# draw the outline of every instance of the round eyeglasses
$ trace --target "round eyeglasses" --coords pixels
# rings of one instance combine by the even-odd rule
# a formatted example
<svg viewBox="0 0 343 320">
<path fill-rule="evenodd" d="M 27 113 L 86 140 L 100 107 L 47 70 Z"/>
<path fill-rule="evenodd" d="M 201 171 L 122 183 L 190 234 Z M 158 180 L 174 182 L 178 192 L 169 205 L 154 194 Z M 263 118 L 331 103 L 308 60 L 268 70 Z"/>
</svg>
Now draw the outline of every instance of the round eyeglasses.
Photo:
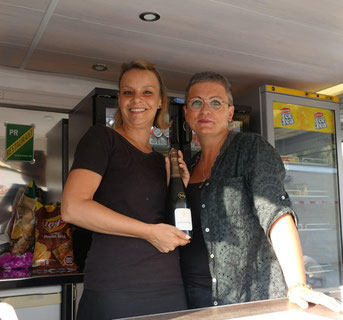
<svg viewBox="0 0 343 320">
<path fill-rule="evenodd" d="M 204 106 L 206 102 L 212 111 L 217 111 L 221 110 L 224 105 L 226 105 L 230 106 L 229 103 L 228 103 L 221 99 L 217 98 L 213 98 L 204 100 L 205 99 L 199 98 L 192 98 L 194 99 L 190 99 L 187 103 L 187 107 L 195 111 L 200 111 Z"/>
</svg>

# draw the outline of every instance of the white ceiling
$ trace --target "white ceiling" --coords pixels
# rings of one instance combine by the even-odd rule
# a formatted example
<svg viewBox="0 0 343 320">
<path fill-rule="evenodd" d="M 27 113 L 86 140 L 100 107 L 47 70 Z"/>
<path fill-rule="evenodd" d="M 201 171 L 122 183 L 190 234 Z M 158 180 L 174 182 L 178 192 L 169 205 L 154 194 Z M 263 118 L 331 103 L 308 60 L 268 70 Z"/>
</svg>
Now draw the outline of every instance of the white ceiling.
<svg viewBox="0 0 343 320">
<path fill-rule="evenodd" d="M 182 91 L 193 72 L 209 70 L 225 73 L 231 81 L 235 95 L 267 83 L 301 90 L 316 91 L 343 82 L 343 0 L 337 0 L 204 0 L 0 0 L 0 66 L 23 70 L 47 72 L 116 82 L 121 63 L 136 59 L 145 59 L 153 61 L 161 72 L 169 90 Z M 144 10 L 160 13 L 161 19 L 156 22 L 143 22 L 138 17 Z M 90 68 L 95 63 L 104 63 L 110 68 L 105 72 L 96 72 Z"/>
</svg>

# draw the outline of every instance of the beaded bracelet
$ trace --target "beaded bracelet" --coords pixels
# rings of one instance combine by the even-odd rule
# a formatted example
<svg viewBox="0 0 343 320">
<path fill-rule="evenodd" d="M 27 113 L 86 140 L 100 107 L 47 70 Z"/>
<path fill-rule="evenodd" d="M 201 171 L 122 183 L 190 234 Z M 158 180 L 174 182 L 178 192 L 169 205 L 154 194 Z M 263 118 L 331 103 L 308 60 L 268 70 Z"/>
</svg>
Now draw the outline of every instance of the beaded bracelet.
<svg viewBox="0 0 343 320">
<path fill-rule="evenodd" d="M 291 292 L 292 291 L 297 288 L 305 288 L 311 290 L 312 290 L 312 286 L 311 288 L 309 285 L 302 283 L 297 283 L 297 284 L 290 287 L 289 288 L 287 294 L 288 299 Z"/>
</svg>

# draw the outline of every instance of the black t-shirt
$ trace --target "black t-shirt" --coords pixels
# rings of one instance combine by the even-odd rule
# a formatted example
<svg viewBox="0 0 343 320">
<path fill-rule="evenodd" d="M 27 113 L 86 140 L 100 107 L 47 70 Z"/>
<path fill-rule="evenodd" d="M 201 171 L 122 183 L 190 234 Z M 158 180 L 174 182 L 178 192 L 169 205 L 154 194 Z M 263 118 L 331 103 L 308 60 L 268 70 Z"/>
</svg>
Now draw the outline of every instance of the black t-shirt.
<svg viewBox="0 0 343 320">
<path fill-rule="evenodd" d="M 185 284 L 199 287 L 203 287 L 211 289 L 212 285 L 212 279 L 210 274 L 208 257 L 208 253 L 202 232 L 200 216 L 200 187 L 202 183 L 193 183 L 188 185 L 186 191 L 186 195 L 189 202 L 192 214 L 193 235 L 190 244 L 180 248 L 180 257 L 182 273 Z"/>
<path fill-rule="evenodd" d="M 72 170 L 79 168 L 91 170 L 101 175 L 102 179 L 93 199 L 103 205 L 122 214 L 147 223 L 160 223 L 166 221 L 165 203 L 167 194 L 165 164 L 163 156 L 156 152 L 146 153 L 139 150 L 113 129 L 100 125 L 94 125 L 80 141 L 76 151 Z M 93 240 L 87 257 L 85 271 L 85 289 L 100 290 L 142 287 L 157 284 L 165 285 L 182 283 L 177 250 L 167 254 L 161 253 L 147 241 L 141 239 L 97 233 L 93 233 Z"/>
</svg>

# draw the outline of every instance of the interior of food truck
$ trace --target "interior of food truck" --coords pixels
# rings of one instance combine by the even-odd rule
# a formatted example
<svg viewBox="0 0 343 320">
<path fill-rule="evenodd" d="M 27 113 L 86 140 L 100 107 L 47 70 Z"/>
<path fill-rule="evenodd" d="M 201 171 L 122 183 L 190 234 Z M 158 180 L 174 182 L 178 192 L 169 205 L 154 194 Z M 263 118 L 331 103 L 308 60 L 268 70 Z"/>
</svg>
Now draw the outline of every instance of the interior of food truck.
<svg viewBox="0 0 343 320">
<path fill-rule="evenodd" d="M 40 195 L 41 205 L 54 205 L 59 208 L 64 185 L 72 162 L 76 146 L 82 135 L 94 124 L 100 123 L 111 127 L 117 110 L 118 78 L 122 63 L 139 59 L 152 61 L 162 76 L 168 96 L 170 129 L 152 127 L 149 142 L 154 149 L 165 155 L 175 142 L 184 153 L 187 163 L 201 148 L 196 134 L 184 124 L 183 108 L 185 88 L 193 73 L 211 70 L 224 74 L 231 83 L 236 111 L 229 130 L 253 132 L 263 135 L 279 152 L 286 170 L 285 186 L 299 219 L 298 229 L 302 246 L 307 282 L 312 288 L 326 293 L 335 292 L 343 283 L 342 254 L 343 188 L 343 136 L 341 130 L 343 126 L 343 27 L 342 23 L 343 3 L 339 1 L 264 1 L 210 0 L 165 1 L 53 0 L 1 0 L 0 8 L 0 254 L 7 253 L 11 244 L 9 229 L 13 227 L 15 201 L 33 181 Z M 46 270 L 31 267 L 7 269 L 0 265 L 0 300 L 8 303 L 14 307 L 19 319 L 57 319 L 75 319 L 79 301 L 83 291 L 83 269 L 92 235 L 91 231 L 75 228 L 74 259 L 78 265 L 78 269 L 60 266 Z M 33 144 L 29 161 L 13 158 L 16 154 L 8 154 L 9 147 L 13 146 L 6 130 L 12 125 L 31 127 Z M 189 314 L 182 314 L 182 319 L 230 319 L 236 316 L 251 318 L 262 305 L 252 305 L 248 312 L 232 308 L 218 313 L 217 309 L 199 311 L 194 318 Z M 274 312 L 283 311 L 289 307 L 284 300 L 276 305 L 265 305 Z M 333 318 L 319 308 L 313 310 L 313 319 L 322 315 Z M 178 315 L 164 316 L 150 319 L 176 319 Z M 310 118 L 315 120 L 315 127 L 311 127 L 305 120 Z"/>
</svg>

